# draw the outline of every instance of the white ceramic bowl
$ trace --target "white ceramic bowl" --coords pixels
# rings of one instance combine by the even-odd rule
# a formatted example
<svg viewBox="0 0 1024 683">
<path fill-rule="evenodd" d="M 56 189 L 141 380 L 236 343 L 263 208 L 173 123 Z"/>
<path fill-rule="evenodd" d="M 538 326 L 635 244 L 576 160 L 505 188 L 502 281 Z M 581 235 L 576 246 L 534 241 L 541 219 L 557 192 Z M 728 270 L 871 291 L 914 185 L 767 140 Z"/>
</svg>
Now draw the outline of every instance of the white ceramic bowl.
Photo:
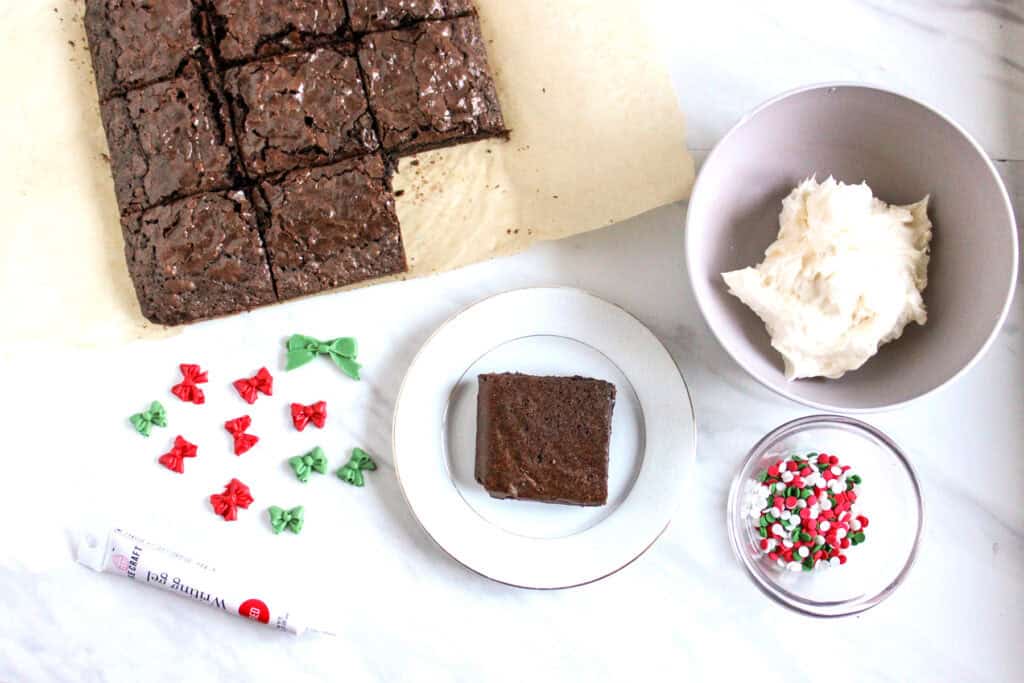
<svg viewBox="0 0 1024 683">
<path fill-rule="evenodd" d="M 686 260 L 698 306 L 721 345 L 753 377 L 771 389 L 798 402 L 821 409 L 855 412 L 892 408 L 936 390 L 968 370 L 988 348 L 1006 317 L 1016 282 L 1018 262 L 1016 225 L 1007 192 L 993 165 L 975 141 L 954 122 L 929 107 L 900 94 L 865 85 L 835 84 L 809 87 L 781 95 L 748 114 L 720 141 L 703 165 L 690 198 L 686 227 Z M 814 379 L 786 382 L 781 357 L 772 347 L 761 319 L 728 292 L 720 273 L 760 263 L 767 246 L 776 238 L 781 200 L 803 179 L 816 174 L 820 181 L 829 175 L 848 183 L 867 182 L 878 197 L 889 203 L 906 204 L 930 194 L 929 214 L 934 225 L 929 281 L 924 296 L 930 318 L 926 326 L 909 325 L 900 340 L 886 345 L 860 369 L 837 380 Z"/>
</svg>

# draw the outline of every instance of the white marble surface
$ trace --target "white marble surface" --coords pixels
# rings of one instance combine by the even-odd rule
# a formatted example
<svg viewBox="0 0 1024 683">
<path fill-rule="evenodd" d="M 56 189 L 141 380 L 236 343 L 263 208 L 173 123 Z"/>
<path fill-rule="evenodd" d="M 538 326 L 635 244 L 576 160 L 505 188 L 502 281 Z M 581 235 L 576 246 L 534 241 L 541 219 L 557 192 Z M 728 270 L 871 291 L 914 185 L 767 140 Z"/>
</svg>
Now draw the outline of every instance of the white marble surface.
<svg viewBox="0 0 1024 683">
<path fill-rule="evenodd" d="M 743 674 L 760 680 L 1022 680 L 1019 644 L 1024 636 L 1024 461 L 1019 452 L 1024 439 L 1024 304 L 1018 295 L 1007 324 L 987 357 L 957 385 L 903 410 L 868 417 L 911 451 L 927 497 L 927 530 L 917 567 L 889 602 L 861 616 L 822 623 L 787 612 L 759 594 L 731 557 L 724 531 L 725 496 L 730 477 L 749 445 L 779 422 L 810 412 L 769 392 L 741 373 L 710 337 L 695 308 L 681 260 L 684 206 L 670 206 L 619 226 L 443 276 L 313 299 L 192 327 L 175 338 L 120 350 L 0 360 L 4 472 L 0 477 L 0 500 L 6 512 L 0 539 L 0 681 L 425 680 L 446 681 L 736 679 Z M 389 465 L 390 413 L 405 368 L 423 339 L 454 311 L 492 292 L 545 283 L 583 287 L 631 310 L 658 334 L 681 365 L 694 397 L 700 430 L 695 494 L 662 539 L 639 561 L 606 581 L 565 592 L 528 592 L 497 585 L 466 571 L 433 546 L 406 510 Z M 809 82 L 855 78 L 894 87 L 933 103 L 961 121 L 1000 163 L 1020 214 L 1024 212 L 1024 4 L 1019 0 L 666 3 L 675 18 L 659 24 L 696 150 L 707 150 L 741 113 L 778 91 Z M 71 539 L 85 525 L 108 520 L 223 564 L 233 561 L 263 567 L 276 582 L 292 582 L 338 628 L 338 637 L 295 640 L 114 577 L 96 575 L 72 562 Z M 358 333 L 367 367 L 365 382 L 346 382 L 324 367 L 278 374 L 278 394 L 251 409 L 266 441 L 238 461 L 230 455 L 220 422 L 245 410 L 227 383 L 265 363 L 277 371 L 281 336 L 298 329 L 322 336 Z M 359 443 L 380 456 L 383 467 L 361 491 L 324 477 L 302 488 L 283 468 L 284 457 L 321 441 L 337 463 L 343 450 Z M 203 498 L 236 473 L 252 485 L 260 500 L 235 526 L 213 520 Z M 181 360 L 200 361 L 212 374 L 207 407 L 186 406 L 165 395 Z M 166 398 L 174 426 L 145 442 L 124 426 L 124 417 L 152 397 Z M 286 429 L 286 401 L 328 399 L 331 421 L 323 433 L 297 435 Z M 305 503 L 310 520 L 301 537 L 272 536 L 262 520 L 263 505 Z M 178 479 L 152 462 L 178 430 L 200 442 L 201 454 Z"/>
</svg>

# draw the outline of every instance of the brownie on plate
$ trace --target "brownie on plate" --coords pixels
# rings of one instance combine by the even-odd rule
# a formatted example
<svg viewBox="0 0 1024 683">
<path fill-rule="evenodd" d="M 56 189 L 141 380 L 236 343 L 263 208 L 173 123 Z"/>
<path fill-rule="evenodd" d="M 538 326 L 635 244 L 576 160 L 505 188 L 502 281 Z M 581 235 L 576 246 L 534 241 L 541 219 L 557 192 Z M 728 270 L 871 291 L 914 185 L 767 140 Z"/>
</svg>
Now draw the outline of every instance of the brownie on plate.
<svg viewBox="0 0 1024 683">
<path fill-rule="evenodd" d="M 295 50 L 312 47 L 345 37 L 348 32 L 347 15 L 343 0 L 212 0 L 210 9 L 213 38 L 221 59 L 228 63 L 235 63 Z"/>
<path fill-rule="evenodd" d="M 113 97 L 101 105 L 101 113 L 107 135 L 116 195 L 122 212 L 141 210 L 172 199 L 199 192 L 230 188 L 239 172 L 233 150 L 233 140 L 225 101 L 214 91 L 207 88 L 197 68 L 190 64 L 179 77 Z"/>
<path fill-rule="evenodd" d="M 265 201 L 268 218 L 265 240 L 279 297 L 284 299 L 351 284 L 373 278 L 406 271 L 407 266 L 390 183 L 390 171 L 379 154 L 346 160 L 330 166 L 292 171 L 284 176 L 263 182 L 259 188 Z"/>
<path fill-rule="evenodd" d="M 302 166 L 323 164 L 376 150 L 379 146 L 355 57 L 331 48 L 322 48 L 311 52 L 285 54 L 230 69 L 224 75 L 225 89 L 231 101 L 243 164 L 250 175 L 257 177 Z"/>
<path fill-rule="evenodd" d="M 201 41 L 198 28 L 202 21 L 193 0 L 87 0 L 84 21 L 101 100 L 125 90 L 173 77 L 189 58 L 201 51 Z"/>
<path fill-rule="evenodd" d="M 153 322 L 169 325 L 238 312 L 275 301 L 274 288 L 259 234 L 253 206 L 241 190 L 219 193 L 204 193 L 141 212 L 129 214 L 122 218 L 126 258 L 143 314 Z"/>
<path fill-rule="evenodd" d="M 380 126 L 384 150 L 401 154 L 505 134 L 504 123 L 494 85 L 488 67 L 485 46 L 476 16 L 470 15 L 452 20 L 423 22 L 407 29 L 368 34 L 360 41 L 359 58 L 368 82 L 370 105 Z"/>
<path fill-rule="evenodd" d="M 606 381 L 581 377 L 534 376 L 515 373 L 479 375 L 475 476 L 492 497 L 593 506 L 607 503 L 609 449 L 612 419 L 616 393 L 615 386 Z"/>
<path fill-rule="evenodd" d="M 358 33 L 394 29 L 427 19 L 448 19 L 472 13 L 474 8 L 471 0 L 346 0 L 352 29 Z"/>
</svg>

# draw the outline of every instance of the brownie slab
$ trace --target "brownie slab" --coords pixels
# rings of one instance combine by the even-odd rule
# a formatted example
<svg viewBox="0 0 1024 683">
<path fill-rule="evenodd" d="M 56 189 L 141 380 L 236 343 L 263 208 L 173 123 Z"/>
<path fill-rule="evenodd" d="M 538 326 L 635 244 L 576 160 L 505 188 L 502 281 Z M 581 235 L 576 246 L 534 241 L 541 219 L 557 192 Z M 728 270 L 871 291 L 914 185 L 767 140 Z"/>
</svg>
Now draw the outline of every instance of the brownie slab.
<svg viewBox="0 0 1024 683">
<path fill-rule="evenodd" d="M 474 8 L 471 0 L 346 0 L 352 29 L 357 32 L 364 32 L 388 30 L 403 27 L 416 22 L 428 19 L 448 19 L 472 13 Z"/>
<path fill-rule="evenodd" d="M 153 322 L 170 325 L 238 312 L 275 301 L 274 288 L 259 234 L 253 205 L 242 191 L 204 193 L 141 212 L 129 214 L 122 218 L 126 258 L 143 314 Z"/>
<path fill-rule="evenodd" d="M 266 203 L 269 222 L 264 234 L 279 298 L 284 299 L 347 285 L 376 277 L 403 272 L 407 269 L 404 250 L 390 186 L 389 170 L 380 155 L 370 155 L 319 168 L 298 170 L 260 184 L 260 190 Z"/>
<path fill-rule="evenodd" d="M 370 106 L 380 126 L 384 150 L 401 154 L 493 136 L 504 135 L 506 131 L 495 89 L 488 67 L 484 43 L 476 16 L 469 16 L 447 21 L 427 21 L 406 29 L 365 35 L 360 43 L 359 58 L 367 78 Z"/>
<path fill-rule="evenodd" d="M 225 73 L 224 82 L 232 107 L 243 162 L 248 173 L 257 177 L 302 166 L 323 164 L 376 150 L 379 146 L 355 57 L 332 49 L 322 48 L 312 52 L 287 54 L 233 68 Z"/>
<path fill-rule="evenodd" d="M 348 34 L 347 14 L 343 0 L 212 0 L 210 11 L 213 36 L 221 59 L 229 64 L 320 45 L 328 41 L 342 39 Z"/>
<path fill-rule="evenodd" d="M 173 77 L 187 60 L 202 50 L 197 28 L 201 19 L 192 0 L 87 0 L 84 21 L 101 100 L 125 90 Z"/>
<path fill-rule="evenodd" d="M 534 376 L 515 373 L 480 374 L 478 397 L 475 478 L 494 497 L 591 506 L 607 503 L 609 449 L 612 419 L 616 393 L 614 385 L 606 381 L 581 377 Z"/>
<path fill-rule="evenodd" d="M 181 77 L 148 86 L 108 100 L 100 106 L 107 137 L 117 199 L 122 212 L 142 210 L 166 201 L 199 192 L 230 188 L 238 174 L 237 161 L 232 150 L 233 141 L 224 100 L 206 87 L 196 68 L 188 66 Z"/>
</svg>

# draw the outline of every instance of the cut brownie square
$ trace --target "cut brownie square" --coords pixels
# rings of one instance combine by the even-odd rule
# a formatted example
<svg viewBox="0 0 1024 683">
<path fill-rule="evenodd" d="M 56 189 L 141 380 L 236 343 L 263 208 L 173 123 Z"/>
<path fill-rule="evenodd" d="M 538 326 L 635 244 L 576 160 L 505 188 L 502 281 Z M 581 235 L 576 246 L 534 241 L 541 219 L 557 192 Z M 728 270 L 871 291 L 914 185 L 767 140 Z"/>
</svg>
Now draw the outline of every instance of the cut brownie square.
<svg viewBox="0 0 1024 683">
<path fill-rule="evenodd" d="M 376 150 L 379 146 L 355 57 L 332 49 L 323 48 L 312 52 L 287 54 L 233 68 L 224 73 L 225 88 L 231 100 L 243 163 L 250 174 L 257 177 L 302 166 L 323 164 Z"/>
<path fill-rule="evenodd" d="M 403 27 L 416 22 L 428 19 L 449 19 L 472 13 L 474 8 L 471 0 L 346 0 L 352 29 L 357 32 L 364 32 L 388 30 Z"/>
<path fill-rule="evenodd" d="M 222 193 L 205 193 L 122 217 L 126 258 L 143 314 L 152 322 L 171 325 L 247 310 L 276 300 L 266 257 L 262 247 L 253 206 L 241 190 Z"/>
<path fill-rule="evenodd" d="M 117 198 L 122 212 L 145 209 L 166 201 L 199 192 L 230 188 L 239 172 L 232 148 L 233 142 L 226 104 L 220 96 L 206 87 L 197 69 L 189 65 L 181 77 L 158 83 L 111 98 L 100 106 L 106 131 Z"/>
<path fill-rule="evenodd" d="M 192 0 L 87 0 L 84 21 L 101 100 L 126 90 L 173 77 L 189 58 L 201 50 L 199 31 L 200 16 Z"/>
<path fill-rule="evenodd" d="M 475 477 L 493 497 L 593 506 L 607 503 L 609 449 L 612 419 L 616 393 L 614 385 L 605 381 L 581 377 L 534 376 L 515 373 L 479 375 Z"/>
<path fill-rule="evenodd" d="M 370 155 L 319 168 L 297 170 L 259 185 L 269 214 L 265 239 L 279 298 L 284 299 L 347 285 L 377 277 L 403 272 L 407 269 L 404 250 L 390 186 L 390 172 L 380 155 Z"/>
<path fill-rule="evenodd" d="M 388 152 L 409 153 L 440 146 L 505 134 L 504 123 L 494 85 L 488 69 L 485 47 L 476 16 L 469 16 L 447 21 L 425 22 L 407 29 L 370 34 L 361 39 L 359 58 L 369 83 L 370 106 L 380 126 L 383 146 Z"/>
<path fill-rule="evenodd" d="M 221 59 L 230 64 L 301 49 L 315 47 L 329 41 L 344 38 L 348 34 L 346 9 L 342 0 L 212 0 L 211 15 L 213 34 Z"/>
</svg>

